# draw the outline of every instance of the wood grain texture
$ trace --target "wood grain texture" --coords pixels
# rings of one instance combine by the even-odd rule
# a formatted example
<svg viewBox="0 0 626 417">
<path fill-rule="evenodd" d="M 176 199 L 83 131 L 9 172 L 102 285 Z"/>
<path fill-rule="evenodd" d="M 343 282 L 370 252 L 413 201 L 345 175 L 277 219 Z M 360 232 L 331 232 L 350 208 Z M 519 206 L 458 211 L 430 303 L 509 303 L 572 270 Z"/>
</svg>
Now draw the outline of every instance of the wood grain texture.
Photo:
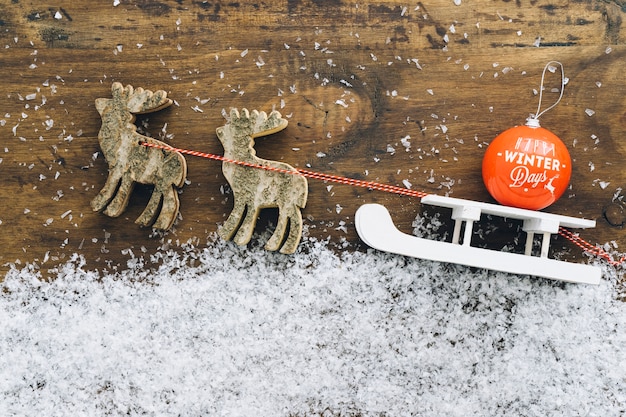
<svg viewBox="0 0 626 417">
<path fill-rule="evenodd" d="M 234 202 L 218 162 L 187 156 L 188 182 L 180 195 L 180 218 L 170 232 L 161 235 L 133 224 L 150 197 L 150 188 L 136 188 L 126 213 L 115 219 L 91 211 L 89 203 L 107 179 L 107 166 L 97 142 L 100 119 L 93 101 L 109 95 L 113 81 L 166 91 L 174 106 L 138 119 L 139 131 L 177 147 L 223 154 L 214 129 L 223 124 L 222 111 L 233 107 L 280 111 L 289 121 L 288 129 L 256 142 L 258 156 L 321 172 L 400 185 L 409 181 L 414 189 L 493 203 L 482 183 L 480 166 L 486 145 L 501 131 L 521 123 L 536 109 L 541 69 L 550 60 L 562 61 L 569 80 L 562 103 L 542 117 L 542 126 L 556 133 L 568 145 L 574 165 L 570 191 L 546 211 L 598 220 L 597 228 L 583 232 L 590 242 L 626 244 L 625 212 L 620 199 L 625 185 L 626 123 L 623 20 L 626 6 L 616 1 L 510 1 L 444 0 L 417 2 L 277 1 L 251 3 L 190 0 L 97 2 L 78 0 L 46 4 L 31 1 L 13 0 L 0 3 L 0 59 L 3 82 L 0 86 L 0 233 L 2 273 L 12 263 L 34 262 L 45 270 L 79 252 L 92 268 L 108 269 L 123 268 L 130 252 L 148 255 L 164 245 L 175 247 L 188 241 L 203 245 L 230 213 Z M 360 245 L 352 222 L 358 205 L 375 201 L 388 206 L 399 228 L 410 233 L 413 220 L 424 211 L 417 200 L 373 191 L 309 181 L 309 200 L 303 212 L 307 234 L 342 246 L 345 242 Z M 487 244 L 515 239 L 517 225 L 503 223 L 498 233 L 484 223 L 480 238 Z M 561 240 L 552 245 L 558 250 L 569 248 L 572 257 L 582 257 L 579 251 Z M 277 216 L 270 212 L 257 228 L 262 229 Z M 559 84 L 557 76 L 546 79 L 549 89 Z M 556 97 L 548 91 L 546 101 Z"/>
</svg>

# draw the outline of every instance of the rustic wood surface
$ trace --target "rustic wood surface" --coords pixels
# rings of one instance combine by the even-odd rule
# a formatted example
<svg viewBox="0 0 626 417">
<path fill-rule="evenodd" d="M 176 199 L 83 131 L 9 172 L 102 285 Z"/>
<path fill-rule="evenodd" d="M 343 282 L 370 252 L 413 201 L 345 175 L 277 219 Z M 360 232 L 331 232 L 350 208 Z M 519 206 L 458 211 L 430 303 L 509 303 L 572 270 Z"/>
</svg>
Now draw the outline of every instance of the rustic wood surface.
<svg viewBox="0 0 626 417">
<path fill-rule="evenodd" d="M 403 186 L 405 180 L 421 191 L 492 202 L 482 183 L 480 166 L 486 145 L 501 131 L 521 123 L 536 109 L 541 71 L 548 60 L 561 60 L 569 80 L 562 103 L 542 117 L 542 126 L 554 131 L 568 145 L 574 164 L 570 191 L 546 211 L 598 220 L 597 227 L 582 234 L 593 243 L 626 245 L 622 196 L 626 178 L 622 160 L 626 154 L 625 55 L 623 23 L 626 7 L 622 1 L 508 0 L 443 0 L 416 2 L 353 2 L 334 0 L 242 2 L 129 0 L 44 2 L 20 0 L 3 0 L 0 4 L 0 61 L 3 81 L 0 86 L 0 262 L 3 273 L 11 263 L 21 266 L 34 262 L 45 271 L 77 253 L 84 255 L 90 268 L 121 269 L 130 255 L 150 254 L 164 245 L 174 247 L 189 241 L 202 246 L 226 219 L 234 203 L 218 162 L 188 156 L 188 182 L 180 195 L 181 215 L 172 231 L 160 235 L 132 223 L 146 205 L 151 189 L 137 186 L 125 214 L 115 219 L 92 211 L 89 204 L 107 179 L 107 165 L 98 146 L 97 136 L 101 121 L 93 103 L 97 97 L 109 97 L 113 81 L 153 90 L 164 89 L 175 103 L 171 108 L 137 119 L 140 131 L 177 147 L 219 154 L 223 152 L 214 130 L 225 123 L 221 112 L 232 107 L 279 111 L 290 121 L 286 131 L 256 140 L 258 156 L 321 172 Z M 343 246 L 361 247 L 353 225 L 354 212 L 361 203 L 378 202 L 387 205 L 400 229 L 410 232 L 417 214 L 432 216 L 415 199 L 309 180 L 309 201 L 303 212 L 307 234 Z M 504 227 L 499 235 L 484 224 L 485 241 L 511 240 L 515 227 Z M 580 251 L 560 239 L 554 246 L 568 249 L 572 257 L 582 259 Z M 258 225 L 260 231 L 276 218 L 270 211 Z M 549 89 L 560 83 L 555 74 L 546 80 Z M 555 99 L 555 94 L 547 92 L 546 103 Z"/>
</svg>

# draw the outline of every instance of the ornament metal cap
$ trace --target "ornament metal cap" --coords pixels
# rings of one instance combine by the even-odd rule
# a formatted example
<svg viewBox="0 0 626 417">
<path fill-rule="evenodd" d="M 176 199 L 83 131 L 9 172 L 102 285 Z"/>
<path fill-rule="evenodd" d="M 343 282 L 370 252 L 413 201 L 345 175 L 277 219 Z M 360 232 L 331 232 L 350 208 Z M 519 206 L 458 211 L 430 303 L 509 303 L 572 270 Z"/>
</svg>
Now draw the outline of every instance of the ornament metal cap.
<svg viewBox="0 0 626 417">
<path fill-rule="evenodd" d="M 534 116 L 530 116 L 530 117 L 526 119 L 526 121 L 525 125 L 528 126 L 532 128 L 537 128 L 541 127 L 539 121 L 539 119 Z"/>
</svg>

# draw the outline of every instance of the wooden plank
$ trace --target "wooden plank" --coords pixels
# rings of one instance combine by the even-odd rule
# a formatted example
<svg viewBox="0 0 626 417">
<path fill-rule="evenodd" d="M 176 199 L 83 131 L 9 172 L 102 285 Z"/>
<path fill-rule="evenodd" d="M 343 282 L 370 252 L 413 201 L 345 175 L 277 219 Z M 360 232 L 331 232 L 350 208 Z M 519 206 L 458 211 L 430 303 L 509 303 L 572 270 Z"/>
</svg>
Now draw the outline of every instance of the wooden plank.
<svg viewBox="0 0 626 417">
<path fill-rule="evenodd" d="M 484 148 L 500 132 L 521 122 L 536 109 L 540 74 L 546 62 L 556 59 L 563 63 L 569 80 L 562 103 L 542 117 L 542 126 L 555 132 L 568 145 L 574 164 L 571 188 L 548 212 L 597 220 L 597 227 L 582 234 L 592 242 L 624 241 L 624 209 L 621 200 L 626 174 L 622 168 L 625 151 L 624 60 L 625 50 L 621 25 L 624 13 L 618 2 L 521 1 L 480 3 L 464 1 L 457 7 L 453 1 L 361 3 L 329 1 L 270 1 L 255 4 L 190 1 L 149 1 L 94 2 L 78 0 L 62 7 L 14 1 L 0 5 L 0 59 L 4 83 L 0 86 L 0 200 L 0 264 L 36 262 L 45 269 L 79 252 L 92 268 L 123 268 L 129 252 L 151 254 L 161 245 L 176 246 L 190 240 L 202 245 L 229 213 L 233 202 L 218 162 L 188 156 L 189 182 L 180 195 L 182 216 L 170 233 L 156 234 L 132 223 L 146 205 L 151 190 L 138 187 L 125 214 L 116 220 L 91 211 L 89 203 L 106 180 L 107 166 L 98 147 L 99 116 L 93 104 L 97 97 L 109 97 L 113 80 L 153 90 L 165 89 L 176 105 L 138 120 L 141 130 L 174 146 L 219 154 L 223 153 L 214 131 L 225 122 L 221 112 L 232 107 L 280 111 L 290 121 L 286 131 L 257 140 L 257 155 L 315 171 L 392 184 L 455 197 L 493 203 L 482 183 L 480 168 Z M 342 245 L 344 241 L 360 245 L 354 227 L 354 213 L 360 204 L 377 202 L 388 206 L 399 228 L 408 233 L 422 208 L 416 199 L 310 180 L 308 205 L 303 212 L 309 235 Z M 270 212 L 258 226 L 264 229 L 275 214 Z M 546 79 L 549 88 L 559 85 L 557 76 Z"/>
</svg>

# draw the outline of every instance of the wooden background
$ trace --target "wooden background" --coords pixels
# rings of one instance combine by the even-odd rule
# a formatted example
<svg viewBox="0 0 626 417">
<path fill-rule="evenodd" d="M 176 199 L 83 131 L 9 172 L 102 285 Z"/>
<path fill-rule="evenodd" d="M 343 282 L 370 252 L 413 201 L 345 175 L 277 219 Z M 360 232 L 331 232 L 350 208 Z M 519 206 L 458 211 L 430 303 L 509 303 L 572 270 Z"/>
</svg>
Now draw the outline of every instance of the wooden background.
<svg viewBox="0 0 626 417">
<path fill-rule="evenodd" d="M 84 255 L 90 268 L 121 269 L 130 255 L 150 254 L 164 245 L 174 247 L 189 241 L 202 247 L 229 213 L 233 203 L 218 162 L 188 156 L 189 182 L 181 192 L 181 217 L 171 232 L 158 234 L 133 224 L 150 196 L 150 188 L 137 187 L 127 211 L 115 220 L 91 211 L 89 203 L 106 180 L 107 168 L 96 139 L 101 122 L 93 100 L 109 96 L 112 81 L 167 92 L 176 105 L 138 120 L 142 130 L 177 147 L 222 154 L 214 129 L 223 124 L 222 109 L 246 107 L 269 111 L 274 107 L 290 120 L 287 130 L 257 141 L 257 155 L 317 171 L 399 185 L 406 179 L 416 190 L 492 202 L 482 183 L 480 169 L 484 148 L 501 131 L 521 123 L 536 109 L 541 71 L 548 60 L 562 61 L 569 80 L 562 103 L 542 117 L 542 125 L 556 133 L 567 144 L 575 165 L 570 189 L 548 212 L 597 219 L 597 228 L 582 233 L 593 243 L 626 245 L 624 208 L 621 202 L 625 180 L 626 130 L 624 21 L 626 6 L 623 1 L 465 0 L 358 2 L 334 0 L 242 2 L 127 0 L 79 0 L 52 2 L 4 0 L 0 3 L 0 138 L 0 271 L 32 262 L 45 270 L 77 253 Z M 433 216 L 415 199 L 309 180 L 309 202 L 303 213 L 308 234 L 341 247 L 362 248 L 353 226 L 353 214 L 361 203 L 385 203 L 400 228 L 410 233 L 417 215 Z M 483 224 L 485 243 L 515 238 L 515 227 L 504 225 L 499 235 Z M 581 251 L 558 239 L 556 249 L 568 248 L 571 257 L 582 259 Z M 269 212 L 257 226 L 262 231 L 276 214 Z M 546 79 L 548 89 L 559 85 L 558 75 Z M 548 91 L 545 98 L 548 105 L 557 95 Z"/>
</svg>

